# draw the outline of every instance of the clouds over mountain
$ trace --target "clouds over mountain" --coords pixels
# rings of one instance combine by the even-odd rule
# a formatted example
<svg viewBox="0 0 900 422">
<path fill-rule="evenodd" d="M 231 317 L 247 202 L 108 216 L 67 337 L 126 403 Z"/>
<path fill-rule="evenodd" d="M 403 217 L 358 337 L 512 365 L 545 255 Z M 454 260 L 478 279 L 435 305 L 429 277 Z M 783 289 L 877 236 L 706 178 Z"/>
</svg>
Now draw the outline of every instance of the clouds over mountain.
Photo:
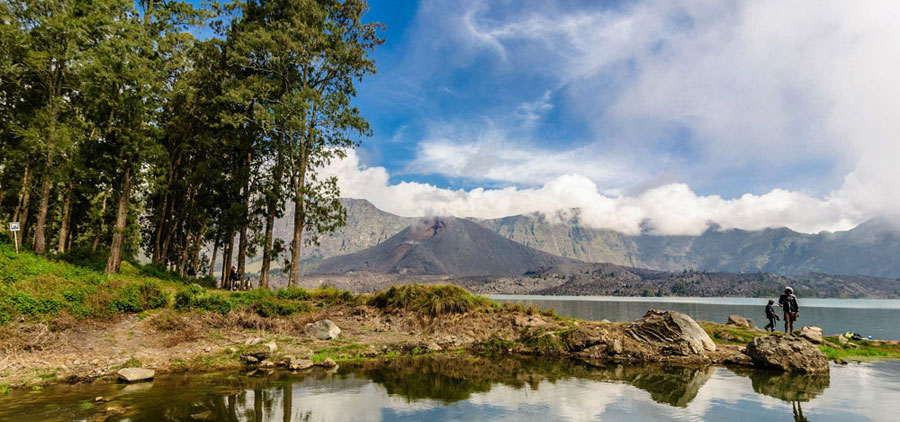
<svg viewBox="0 0 900 422">
<path fill-rule="evenodd" d="M 411 47 L 401 64 L 387 74 L 404 75 L 399 85 L 432 103 L 439 88 L 444 94 L 429 111 L 415 136 L 412 157 L 401 167 L 359 169 L 354 157 L 334 167 L 359 183 L 343 183 L 346 195 L 365 197 L 386 210 L 406 215 L 444 214 L 461 216 L 492 217 L 535 211 L 547 213 L 578 206 L 587 224 L 633 233 L 643 230 L 668 234 L 696 234 L 711 224 L 749 229 L 784 225 L 803 232 L 844 229 L 874 216 L 900 216 L 900 184 L 896 183 L 900 158 L 900 120 L 894 116 L 900 107 L 900 33 L 895 29 L 900 3 L 883 0 L 847 6 L 846 2 L 716 1 L 649 0 L 638 2 L 527 1 L 511 3 L 472 0 L 422 2 L 405 39 Z M 467 181 L 466 185 L 504 186 L 508 188 L 458 190 L 411 182 L 390 184 L 388 174 L 434 175 Z"/>
</svg>

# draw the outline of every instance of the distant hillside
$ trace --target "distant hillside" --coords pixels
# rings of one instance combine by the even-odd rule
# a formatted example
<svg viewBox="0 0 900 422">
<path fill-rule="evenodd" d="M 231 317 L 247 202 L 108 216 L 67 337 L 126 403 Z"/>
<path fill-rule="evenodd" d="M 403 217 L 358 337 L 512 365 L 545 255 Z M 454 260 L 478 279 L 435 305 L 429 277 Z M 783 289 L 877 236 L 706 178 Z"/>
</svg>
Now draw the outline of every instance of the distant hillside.
<svg viewBox="0 0 900 422">
<path fill-rule="evenodd" d="M 783 228 L 754 231 L 709 229 L 700 236 L 627 235 L 610 230 L 590 228 L 580 223 L 576 212 L 574 217 L 561 222 L 551 221 L 539 214 L 523 215 L 494 219 L 473 221 L 511 240 L 548 253 L 588 262 L 604 262 L 619 265 L 669 271 L 698 270 L 749 273 L 766 272 L 785 275 L 795 275 L 816 272 L 835 274 L 855 274 L 895 278 L 900 276 L 900 230 L 886 221 L 872 220 L 848 231 L 809 235 Z M 305 247 L 303 258 L 309 263 L 371 247 L 398 233 L 417 219 L 398 216 L 379 210 L 366 200 L 344 199 L 348 210 L 348 225 L 333 235 L 324 237 L 320 247 Z M 287 215 L 281 224 L 280 237 L 289 239 Z"/>
<path fill-rule="evenodd" d="M 351 271 L 366 271 L 376 273 L 386 273 L 432 275 L 444 274 L 462 276 L 518 276 L 530 271 L 557 265 L 571 260 L 559 257 L 513 242 L 469 220 L 446 217 L 422 218 L 386 241 L 370 248 L 354 253 L 331 258 L 317 264 L 316 273 L 345 273 Z"/>
<path fill-rule="evenodd" d="M 692 270 L 743 273 L 766 272 L 785 275 L 796 275 L 814 272 L 837 274 L 854 274 L 894 278 L 900 277 L 900 230 L 886 221 L 871 220 L 849 231 L 809 235 L 783 228 L 754 231 L 709 229 L 699 236 L 626 235 L 612 230 L 590 228 L 581 224 L 575 211 L 574 217 L 561 221 L 552 221 L 539 214 L 531 214 L 484 220 L 471 220 L 509 239 L 551 254 L 588 262 L 602 262 L 625 266 L 670 271 Z M 347 226 L 328 236 L 322 236 L 320 247 L 304 246 L 302 253 L 305 271 L 310 270 L 321 260 L 362 250 L 384 241 L 414 222 L 417 218 L 402 217 L 382 211 L 366 200 L 342 199 L 348 210 Z M 276 237 L 289 243 L 292 213 L 276 222 Z M 257 257 L 248 267 L 250 272 L 258 271 Z"/>
<path fill-rule="evenodd" d="M 581 296 L 589 295 L 640 296 L 731 297 L 777 297 L 786 285 L 792 286 L 801 298 L 900 298 L 900 280 L 865 276 L 846 276 L 815 273 L 792 276 L 780 276 L 768 273 L 739 274 L 720 272 L 682 271 L 670 272 L 618 266 L 613 264 L 581 263 L 565 263 L 521 276 L 450 276 L 391 274 L 378 274 L 370 272 L 356 272 L 332 275 L 309 275 L 300 282 L 302 286 L 310 288 L 328 285 L 360 293 L 370 293 L 398 284 L 421 283 L 454 283 L 478 294 L 525 294 Z"/>
</svg>

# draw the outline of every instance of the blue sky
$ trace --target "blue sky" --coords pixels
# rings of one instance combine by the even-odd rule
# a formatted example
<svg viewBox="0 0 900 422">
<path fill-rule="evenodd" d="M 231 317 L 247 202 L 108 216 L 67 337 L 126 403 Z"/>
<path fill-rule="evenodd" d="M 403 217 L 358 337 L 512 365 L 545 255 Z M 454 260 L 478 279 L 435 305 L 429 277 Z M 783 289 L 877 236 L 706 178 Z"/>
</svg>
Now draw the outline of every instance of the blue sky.
<svg viewBox="0 0 900 422">
<path fill-rule="evenodd" d="M 374 52 L 379 73 L 363 79 L 356 102 L 375 132 L 347 161 L 325 169 L 340 177 L 343 194 L 369 199 L 381 208 L 404 215 L 447 214 L 488 218 L 527 212 L 556 213 L 578 207 L 586 224 L 629 232 L 648 230 L 671 234 L 698 234 L 714 223 L 722 227 L 754 229 L 784 225 L 805 232 L 846 229 L 871 217 L 900 215 L 900 192 L 893 163 L 900 158 L 900 124 L 890 111 L 900 109 L 900 40 L 890 17 L 900 15 L 897 2 L 873 2 L 848 8 L 841 1 L 821 1 L 814 5 L 776 1 L 648 0 L 630 2 L 561 0 L 373 0 L 366 20 L 385 23 L 385 43 Z"/>
</svg>

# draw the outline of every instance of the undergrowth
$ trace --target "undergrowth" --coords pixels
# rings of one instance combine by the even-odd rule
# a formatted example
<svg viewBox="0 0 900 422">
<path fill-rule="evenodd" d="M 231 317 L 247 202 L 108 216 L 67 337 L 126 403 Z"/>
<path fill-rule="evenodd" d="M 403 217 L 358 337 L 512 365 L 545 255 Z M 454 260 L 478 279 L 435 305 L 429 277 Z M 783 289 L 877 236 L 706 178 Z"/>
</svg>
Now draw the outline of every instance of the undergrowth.
<svg viewBox="0 0 900 422">
<path fill-rule="evenodd" d="M 402 309 L 433 317 L 445 314 L 458 313 L 463 313 L 483 308 L 490 307 L 492 302 L 486 298 L 474 295 L 462 288 L 454 285 L 430 285 L 412 284 L 392 287 L 387 290 L 379 292 L 369 298 L 368 304 L 385 310 Z"/>
</svg>

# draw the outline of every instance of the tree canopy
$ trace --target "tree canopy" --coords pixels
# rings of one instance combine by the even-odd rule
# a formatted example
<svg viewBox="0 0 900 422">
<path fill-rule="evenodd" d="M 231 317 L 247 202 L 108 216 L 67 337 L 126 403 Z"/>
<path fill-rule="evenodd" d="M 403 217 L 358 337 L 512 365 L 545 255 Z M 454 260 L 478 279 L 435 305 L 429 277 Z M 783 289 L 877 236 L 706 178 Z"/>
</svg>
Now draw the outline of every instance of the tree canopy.
<svg viewBox="0 0 900 422">
<path fill-rule="evenodd" d="M 323 177 L 317 169 L 342 156 L 371 133 L 367 121 L 352 103 L 358 82 L 376 70 L 371 54 L 380 43 L 380 23 L 365 23 L 366 0 L 251 0 L 197 7 L 183 0 L 11 0 L 0 5 L 0 220 L 21 222 L 20 243 L 36 252 L 106 254 L 106 272 L 117 272 L 122 260 L 146 256 L 154 265 L 183 274 L 220 271 L 223 282 L 231 279 L 233 266 L 244 276 L 249 257 L 261 255 L 260 285 L 267 286 L 271 269 L 283 254 L 290 284 L 299 281 L 300 248 L 344 224 L 345 216 L 336 179 Z M 274 223 L 290 212 L 294 235 L 288 248 L 274 238 Z"/>
</svg>

